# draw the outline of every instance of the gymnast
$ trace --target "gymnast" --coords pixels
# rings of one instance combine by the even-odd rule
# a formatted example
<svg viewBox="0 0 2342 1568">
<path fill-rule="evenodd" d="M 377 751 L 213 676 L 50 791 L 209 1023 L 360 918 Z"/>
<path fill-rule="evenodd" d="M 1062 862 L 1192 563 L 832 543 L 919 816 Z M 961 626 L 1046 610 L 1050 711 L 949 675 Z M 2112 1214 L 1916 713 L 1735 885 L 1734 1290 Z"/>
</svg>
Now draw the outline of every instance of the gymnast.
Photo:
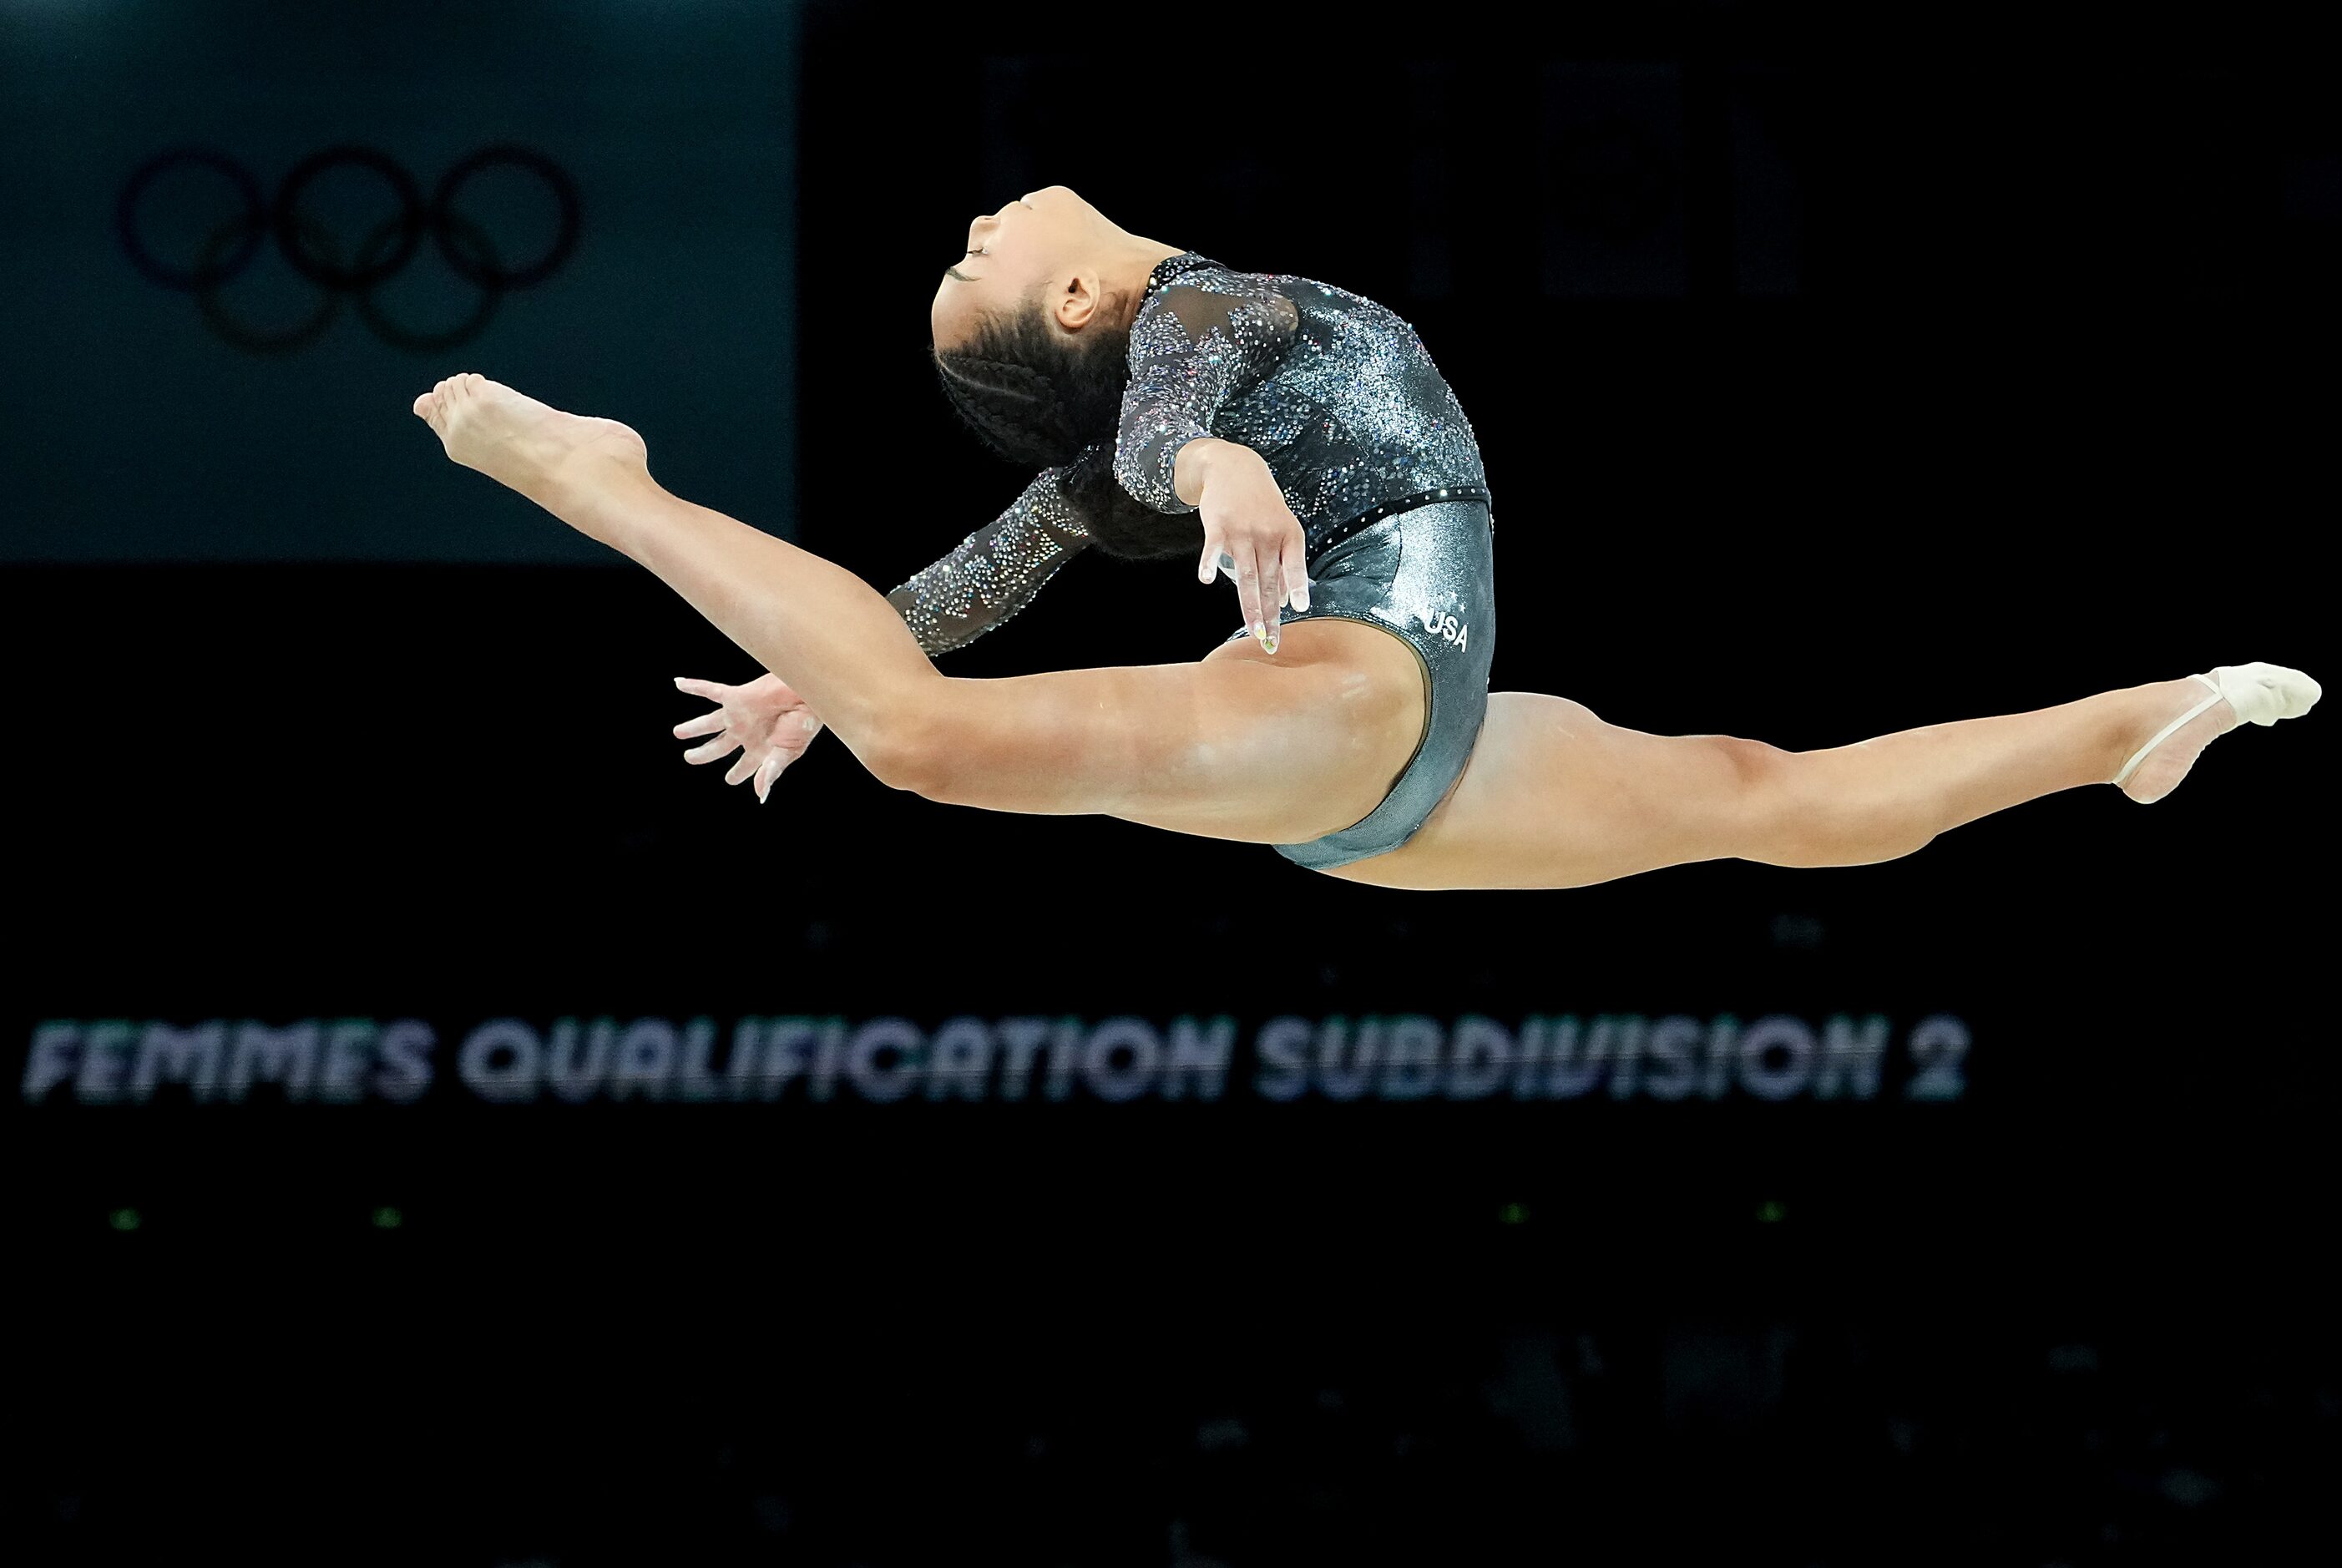
<svg viewBox="0 0 2342 1568">
<path fill-rule="evenodd" d="M 932 355 L 946 396 L 986 445 L 1037 473 L 1006 511 L 888 595 L 802 548 L 666 491 L 648 473 L 645 442 L 622 423 L 563 413 L 473 373 L 445 378 L 413 404 L 455 462 L 484 473 L 655 573 L 769 673 L 745 685 L 677 680 L 716 707 L 674 728 L 696 764 L 741 752 L 725 777 L 766 796 L 779 773 L 828 727 L 882 784 L 943 802 L 1024 814 L 1102 814 L 1188 834 L 1273 844 L 1286 859 L 1340 878 L 1404 889 L 1580 886 L 1678 864 L 1732 857 L 1784 866 L 1854 865 L 1907 856 L 1953 826 L 2068 787 L 2111 783 L 2139 803 L 2162 799 L 2218 734 L 2306 714 L 2321 691 L 2303 672 L 2260 662 L 2104 692 L 2036 711 L 1936 724 L 1843 746 L 1796 752 L 1727 734 L 1656 735 L 1615 725 L 1564 696 L 1486 689 L 1495 638 L 1492 496 L 1471 424 L 1413 328 L 1376 302 L 1307 277 L 1247 272 L 1124 230 L 1069 187 L 1052 185 L 975 219 L 931 305 Z M 1066 561 L 1090 544 L 1118 556 L 1194 558 L 1200 581 L 1232 580 L 1245 624 L 1198 661 L 972 679 L 942 674 L 932 660 L 1016 614 Z"/>
</svg>

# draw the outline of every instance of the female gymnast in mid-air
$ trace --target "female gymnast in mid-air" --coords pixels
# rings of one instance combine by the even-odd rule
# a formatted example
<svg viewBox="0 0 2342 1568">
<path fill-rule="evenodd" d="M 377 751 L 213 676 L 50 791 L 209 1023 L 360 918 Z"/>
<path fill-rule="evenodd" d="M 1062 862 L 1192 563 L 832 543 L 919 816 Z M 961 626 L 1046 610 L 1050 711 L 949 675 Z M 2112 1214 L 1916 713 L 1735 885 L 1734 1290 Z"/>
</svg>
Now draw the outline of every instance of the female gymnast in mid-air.
<svg viewBox="0 0 2342 1568">
<path fill-rule="evenodd" d="M 726 781 L 755 779 L 759 798 L 825 725 L 883 783 L 939 801 L 1026 814 L 1104 814 L 1186 834 L 1272 844 L 1289 860 L 1340 878 L 1409 889 L 1578 886 L 1684 863 L 1734 857 L 1787 866 L 1858 865 L 1910 854 L 1945 830 L 2057 790 L 2110 782 L 2141 803 L 2169 794 L 2209 741 L 2244 721 L 2265 725 L 2307 712 L 2321 689 L 2302 672 L 2259 662 L 2106 692 L 2032 712 L 1936 724 L 1806 753 L 1722 734 L 1658 735 L 1616 726 L 1562 696 L 1486 690 L 1495 635 L 1491 495 L 1471 425 L 1412 327 L 1377 303 L 1306 277 L 1246 272 L 1123 230 L 1070 188 L 1053 185 L 972 222 L 965 256 L 943 275 L 930 312 L 935 365 L 957 411 L 997 453 L 1041 471 L 1001 515 L 888 595 L 807 551 L 667 492 L 648 474 L 645 443 L 623 424 L 563 413 L 475 374 L 449 377 L 414 403 L 456 463 L 482 471 L 659 575 L 770 674 L 743 687 L 678 680 L 718 708 L 674 729 L 695 764 L 742 751 Z M 954 679 L 930 661 L 1014 615 L 1069 556 L 1089 544 L 1123 556 L 1194 555 L 1201 580 L 1232 577 L 1246 624 L 1198 662 Z"/>
</svg>

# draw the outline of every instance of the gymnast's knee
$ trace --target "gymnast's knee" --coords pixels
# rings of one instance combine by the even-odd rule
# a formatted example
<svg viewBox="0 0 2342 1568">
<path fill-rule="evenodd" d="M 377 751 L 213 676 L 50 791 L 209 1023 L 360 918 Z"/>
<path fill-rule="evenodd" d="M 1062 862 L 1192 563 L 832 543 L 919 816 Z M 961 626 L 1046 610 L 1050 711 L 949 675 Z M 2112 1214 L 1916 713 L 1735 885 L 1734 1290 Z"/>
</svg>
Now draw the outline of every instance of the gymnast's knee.
<svg viewBox="0 0 2342 1568">
<path fill-rule="evenodd" d="M 961 744 L 952 736 L 952 716 L 947 704 L 935 693 L 916 687 L 868 700 L 847 725 L 832 724 L 871 774 L 886 786 L 937 800 L 949 793 L 956 772 L 954 751 Z"/>
<path fill-rule="evenodd" d="M 1715 737 L 1724 747 L 1738 781 L 1740 858 L 1786 867 L 1847 866 L 1875 864 L 1910 854 L 1932 841 L 1939 830 L 1897 793 L 1849 793 L 1841 776 L 1809 764 L 1803 754 L 1734 737 Z"/>
<path fill-rule="evenodd" d="M 1716 734 L 1700 737 L 1724 763 L 1726 785 L 1718 829 L 1727 854 L 1764 864 L 1809 864 L 1802 857 L 1811 850 L 1808 841 L 1817 826 L 1817 803 L 1813 797 L 1807 774 L 1797 766 L 1797 754 L 1770 744 L 1733 735 Z"/>
</svg>

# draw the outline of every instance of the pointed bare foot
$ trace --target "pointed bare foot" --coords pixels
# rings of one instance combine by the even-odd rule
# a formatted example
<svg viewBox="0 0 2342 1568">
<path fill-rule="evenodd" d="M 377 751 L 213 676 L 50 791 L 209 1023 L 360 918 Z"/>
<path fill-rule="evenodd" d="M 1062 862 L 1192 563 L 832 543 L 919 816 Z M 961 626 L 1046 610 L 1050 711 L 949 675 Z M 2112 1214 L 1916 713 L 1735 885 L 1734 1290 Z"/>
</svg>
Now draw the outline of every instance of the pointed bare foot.
<svg viewBox="0 0 2342 1568">
<path fill-rule="evenodd" d="M 595 466 L 615 464 L 646 472 L 646 447 L 636 432 L 616 421 L 565 413 L 475 373 L 449 377 L 416 399 L 412 410 L 438 434 L 450 458 L 545 504 L 559 486 Z"/>
</svg>

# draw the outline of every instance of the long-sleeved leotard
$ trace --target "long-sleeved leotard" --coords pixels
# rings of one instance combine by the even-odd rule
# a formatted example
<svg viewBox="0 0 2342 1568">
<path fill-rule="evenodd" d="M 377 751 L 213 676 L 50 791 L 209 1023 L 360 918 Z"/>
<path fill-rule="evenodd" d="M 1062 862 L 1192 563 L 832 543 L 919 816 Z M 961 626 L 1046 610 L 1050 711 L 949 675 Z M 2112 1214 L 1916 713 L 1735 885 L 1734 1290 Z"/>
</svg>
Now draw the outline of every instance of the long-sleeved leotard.
<svg viewBox="0 0 2342 1568">
<path fill-rule="evenodd" d="M 967 536 L 948 556 L 916 573 L 887 595 L 929 655 L 963 646 L 1016 614 L 1063 564 L 1089 544 L 1089 534 L 1057 485 L 1062 468 L 1042 471 L 998 518 Z"/>
<path fill-rule="evenodd" d="M 1380 304 L 1294 275 L 1239 273 L 1188 251 L 1157 264 L 1130 331 L 1130 374 L 1111 458 L 1115 478 L 1134 498 L 1166 514 L 1195 512 L 1174 490 L 1176 455 L 1187 442 L 1207 434 L 1245 445 L 1262 455 L 1305 532 L 1310 559 L 1381 513 L 1433 497 L 1487 500 L 1485 473 L 1469 421 L 1412 327 Z M 1013 616 L 1089 537 L 1063 498 L 1056 468 L 1043 471 L 997 519 L 888 594 L 929 654 L 961 646 Z M 1082 460 L 1105 455 L 1094 445 Z"/>
</svg>

